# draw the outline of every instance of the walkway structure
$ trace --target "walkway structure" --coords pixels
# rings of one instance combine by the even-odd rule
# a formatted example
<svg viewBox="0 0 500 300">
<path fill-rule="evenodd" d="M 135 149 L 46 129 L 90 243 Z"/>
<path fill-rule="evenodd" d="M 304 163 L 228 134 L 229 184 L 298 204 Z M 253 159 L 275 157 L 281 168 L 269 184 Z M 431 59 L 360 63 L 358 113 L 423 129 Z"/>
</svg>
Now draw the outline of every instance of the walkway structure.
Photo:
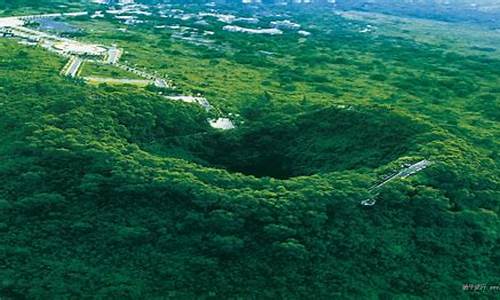
<svg viewBox="0 0 500 300">
<path fill-rule="evenodd" d="M 211 110 L 213 108 L 212 107 L 206 98 L 200 96 L 202 95 L 192 96 L 187 96 L 181 95 L 179 96 L 165 96 L 167 99 L 175 101 L 180 101 L 188 103 L 194 103 L 199 105 L 205 109 L 207 111 Z"/>
<path fill-rule="evenodd" d="M 419 172 L 432 165 L 432 162 L 425 159 L 411 165 L 407 166 L 396 173 L 390 176 L 383 181 L 369 188 L 369 191 L 373 196 L 368 199 L 362 201 L 361 204 L 364 206 L 373 206 L 376 202 L 376 197 L 378 196 L 380 188 L 392 181 L 399 179 L 403 179 L 408 177 Z"/>
</svg>

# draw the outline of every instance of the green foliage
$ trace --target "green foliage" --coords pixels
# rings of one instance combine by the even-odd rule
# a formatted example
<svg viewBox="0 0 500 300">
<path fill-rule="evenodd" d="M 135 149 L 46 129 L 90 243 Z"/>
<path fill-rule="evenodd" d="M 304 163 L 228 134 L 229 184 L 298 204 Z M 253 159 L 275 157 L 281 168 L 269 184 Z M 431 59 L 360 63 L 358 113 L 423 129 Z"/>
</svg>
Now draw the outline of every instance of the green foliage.
<svg viewBox="0 0 500 300">
<path fill-rule="evenodd" d="M 224 167 L 230 170 L 258 176 L 268 176 L 283 178 L 327 172 L 380 166 L 396 159 L 415 147 L 415 140 L 425 144 L 424 139 L 417 139 L 417 135 L 426 131 L 426 125 L 413 122 L 408 118 L 383 109 L 364 110 L 357 108 L 327 108 L 299 114 L 279 114 L 272 111 L 270 100 L 262 100 L 249 103 L 249 110 L 245 111 L 244 117 L 251 122 L 249 126 L 244 126 L 233 132 L 204 135 L 195 145 L 190 139 L 184 147 L 195 156 L 216 166 Z M 253 107 L 261 111 L 251 111 Z"/>
<path fill-rule="evenodd" d="M 214 116 L 196 106 L 166 100 L 152 88 L 89 86 L 56 75 L 65 62 L 40 48 L 25 48 L 8 39 L 0 42 L 0 298 L 13 299 L 233 299 L 392 299 L 468 299 L 461 286 L 468 282 L 497 283 L 500 272 L 500 212 L 498 166 L 498 88 L 500 64 L 498 59 L 466 55 L 410 40 L 381 35 L 363 35 L 339 17 L 325 13 L 314 16 L 291 14 L 307 26 L 313 24 L 311 37 L 300 44 L 292 32 L 272 38 L 231 33 L 215 28 L 215 36 L 227 52 L 156 38 L 163 33 L 139 26 L 121 34 L 111 30 L 96 34 L 89 31 L 82 39 L 115 42 L 128 49 L 124 59 L 172 76 L 182 91 L 202 90 L 216 107 L 241 114 L 237 130 L 219 131 L 210 128 L 205 120 Z M 402 164 L 428 158 L 435 164 L 416 175 L 389 183 L 379 191 L 375 207 L 364 207 L 358 203 L 370 196 L 367 189 L 386 175 L 399 171 Z M 114 28 L 113 20 L 75 22 L 85 27 Z M 275 53 L 266 57 L 255 53 L 262 49 Z M 154 60 L 149 59 L 152 49 L 160 46 Z M 92 70 L 108 74 L 111 70 Z"/>
</svg>

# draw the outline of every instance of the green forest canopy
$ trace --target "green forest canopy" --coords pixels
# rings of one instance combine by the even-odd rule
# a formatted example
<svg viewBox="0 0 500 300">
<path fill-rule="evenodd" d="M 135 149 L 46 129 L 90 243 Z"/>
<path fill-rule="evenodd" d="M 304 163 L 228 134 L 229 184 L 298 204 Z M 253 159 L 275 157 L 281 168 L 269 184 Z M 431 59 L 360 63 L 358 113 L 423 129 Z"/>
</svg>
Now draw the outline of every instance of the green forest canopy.
<svg viewBox="0 0 500 300">
<path fill-rule="evenodd" d="M 176 299 L 245 297 L 262 299 L 401 298 L 468 298 L 461 288 L 466 283 L 497 283 L 500 279 L 498 144 L 498 60 L 449 52 L 404 40 L 379 37 L 373 44 L 344 28 L 335 36 L 318 37 L 315 43 L 334 47 L 345 39 L 342 49 L 329 48 L 321 54 L 292 45 L 290 36 L 279 37 L 282 43 L 268 43 L 277 51 L 287 50 L 293 61 L 307 61 L 306 71 L 282 56 L 283 67 L 261 56 L 207 58 L 203 49 L 188 48 L 197 54 L 177 54 L 168 45 L 158 57 L 177 55 L 187 69 L 214 59 L 228 71 L 265 74 L 268 92 L 246 89 L 235 90 L 220 79 L 206 89 L 217 95 L 224 88 L 245 121 L 235 131 L 219 132 L 208 127 L 206 112 L 193 106 L 168 101 L 149 91 L 129 87 L 91 86 L 59 77 L 57 72 L 65 62 L 39 48 L 26 48 L 10 40 L 0 40 L 0 156 L 0 296 L 8 299 L 93 298 L 148 299 L 171 297 Z M 362 207 L 359 202 L 369 197 L 368 189 L 379 177 L 399 169 L 401 164 L 424 158 L 431 159 L 435 165 L 416 176 L 390 184 L 380 192 L 375 207 Z M 256 36 L 254 42 L 236 34 L 228 39 L 231 47 L 245 48 L 267 43 Z M 130 47 L 147 46 L 147 39 L 128 41 Z M 181 87 L 187 88 L 190 80 L 178 77 Z M 137 36 L 151 34 L 137 29 Z M 338 106 L 340 100 L 353 105 Z"/>
</svg>

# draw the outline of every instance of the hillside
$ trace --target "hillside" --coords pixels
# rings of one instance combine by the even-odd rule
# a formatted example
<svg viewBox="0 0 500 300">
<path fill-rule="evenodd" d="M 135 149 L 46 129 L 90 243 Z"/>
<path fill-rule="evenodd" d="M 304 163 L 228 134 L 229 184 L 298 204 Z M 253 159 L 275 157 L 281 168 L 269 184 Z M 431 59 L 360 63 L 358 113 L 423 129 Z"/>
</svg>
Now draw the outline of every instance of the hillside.
<svg viewBox="0 0 500 300">
<path fill-rule="evenodd" d="M 0 299 L 429 299 L 495 299 L 497 291 L 469 291 L 464 284 L 496 285 L 500 280 L 499 104 L 500 60 L 490 45 L 497 33 L 475 28 L 457 42 L 437 30 L 429 34 L 423 25 L 406 21 L 405 28 L 367 18 L 328 11 L 298 11 L 285 8 L 262 12 L 213 8 L 201 4 L 142 7 L 133 22 L 112 10 L 101 17 L 81 16 L 55 20 L 79 29 L 75 32 L 50 31 L 86 45 L 123 48 L 120 64 L 107 65 L 86 53 L 82 72 L 63 77 L 68 58 L 37 44 L 21 43 L 18 37 L 0 39 Z M 172 81 L 174 86 L 95 83 L 86 81 L 84 76 L 118 79 L 141 78 L 138 69 Z M 211 127 L 209 120 L 223 116 L 231 119 L 236 128 L 224 130 Z M 174 95 L 205 97 L 211 107 L 170 99 Z M 258 33 L 277 24 L 281 34 Z M 410 172 L 421 161 L 430 162 L 425 168 Z M 39 22 L 27 24 L 31 30 L 41 30 Z M 228 24 L 248 30 L 228 30 Z M 42 10 L 57 10 L 49 5 Z"/>
</svg>

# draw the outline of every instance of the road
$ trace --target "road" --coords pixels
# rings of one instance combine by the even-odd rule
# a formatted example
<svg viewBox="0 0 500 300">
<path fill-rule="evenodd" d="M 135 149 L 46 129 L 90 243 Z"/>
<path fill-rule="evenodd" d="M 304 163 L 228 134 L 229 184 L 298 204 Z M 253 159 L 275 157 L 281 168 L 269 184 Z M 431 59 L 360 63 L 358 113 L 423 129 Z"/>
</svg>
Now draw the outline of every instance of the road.
<svg viewBox="0 0 500 300">
<path fill-rule="evenodd" d="M 72 57 L 68 63 L 69 65 L 64 73 L 65 76 L 74 77 L 72 78 L 76 77 L 77 74 L 83 62 L 83 61 L 81 58 L 77 57 Z"/>
</svg>

